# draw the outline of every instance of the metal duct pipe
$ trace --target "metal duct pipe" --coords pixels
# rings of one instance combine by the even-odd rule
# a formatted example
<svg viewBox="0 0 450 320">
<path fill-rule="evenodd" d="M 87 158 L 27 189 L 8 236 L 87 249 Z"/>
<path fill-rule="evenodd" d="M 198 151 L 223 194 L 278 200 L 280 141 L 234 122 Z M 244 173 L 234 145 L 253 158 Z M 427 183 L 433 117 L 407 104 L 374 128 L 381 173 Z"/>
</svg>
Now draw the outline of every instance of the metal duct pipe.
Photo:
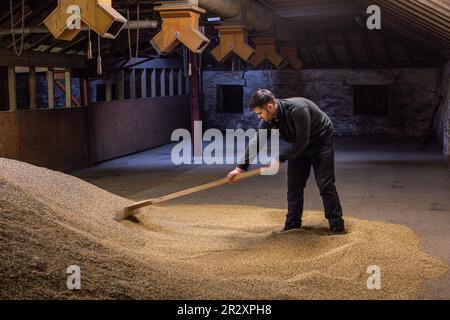
<svg viewBox="0 0 450 320">
<path fill-rule="evenodd" d="M 47 33 L 51 32 L 44 26 L 33 26 L 24 28 L 24 34 L 30 34 Z M 139 22 L 139 29 L 153 29 L 158 27 L 158 20 L 144 20 Z M 138 23 L 137 21 L 130 21 L 125 24 L 124 29 L 137 29 Z M 11 35 L 11 28 L 0 28 L 0 36 Z M 15 34 L 21 34 L 21 29 L 19 28 L 12 29 Z M 81 31 L 87 31 L 89 30 L 88 26 L 81 27 Z"/>
<path fill-rule="evenodd" d="M 202 8 L 210 12 L 217 14 L 226 19 L 235 17 L 240 13 L 241 7 L 240 0 L 198 0 L 198 5 Z"/>
<path fill-rule="evenodd" d="M 276 16 L 266 7 L 253 0 L 244 0 L 247 7 L 247 23 L 250 28 L 254 28 L 258 32 L 264 32 L 270 30 L 273 26 L 276 31 L 276 35 L 278 39 L 287 41 L 295 39 L 295 32 L 291 32 L 295 27 L 295 25 L 284 20 Z M 225 19 L 229 19 L 238 16 L 242 10 L 241 5 L 241 0 L 198 0 L 198 5 L 209 12 L 215 13 Z M 289 32 L 285 32 L 288 30 L 292 30 Z"/>
<path fill-rule="evenodd" d="M 246 0 L 247 12 L 247 22 L 249 26 L 260 32 L 267 31 L 272 27 L 273 23 L 273 15 L 268 9 L 252 0 Z M 197 0 L 200 7 L 208 11 L 219 15 L 225 19 L 229 19 L 237 16 L 242 11 L 241 6 L 241 0 Z"/>
</svg>

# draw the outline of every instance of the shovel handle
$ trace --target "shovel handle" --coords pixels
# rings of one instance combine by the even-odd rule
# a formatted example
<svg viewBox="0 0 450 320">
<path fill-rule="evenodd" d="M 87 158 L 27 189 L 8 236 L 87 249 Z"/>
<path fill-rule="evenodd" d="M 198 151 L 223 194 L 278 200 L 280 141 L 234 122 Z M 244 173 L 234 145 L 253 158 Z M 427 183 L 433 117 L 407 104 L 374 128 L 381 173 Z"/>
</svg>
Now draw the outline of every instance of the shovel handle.
<svg viewBox="0 0 450 320">
<path fill-rule="evenodd" d="M 163 202 L 174 199 L 194 193 L 223 185 L 229 183 L 229 179 L 226 177 L 205 184 L 162 196 L 157 198 L 144 200 L 134 203 L 129 206 L 125 207 L 123 211 L 119 212 L 116 216 L 116 220 L 120 221 L 129 217 L 133 215 L 132 211 L 146 206 Z M 257 168 L 240 174 L 236 176 L 235 181 L 237 181 L 258 175 L 261 173 L 261 169 Z"/>
<path fill-rule="evenodd" d="M 194 193 L 223 185 L 229 183 L 229 178 L 222 178 L 205 184 L 180 191 L 167 195 L 152 199 L 152 204 L 160 203 Z M 260 168 L 254 169 L 250 171 L 239 174 L 234 180 L 237 181 L 247 178 L 255 176 L 260 174 Z"/>
</svg>

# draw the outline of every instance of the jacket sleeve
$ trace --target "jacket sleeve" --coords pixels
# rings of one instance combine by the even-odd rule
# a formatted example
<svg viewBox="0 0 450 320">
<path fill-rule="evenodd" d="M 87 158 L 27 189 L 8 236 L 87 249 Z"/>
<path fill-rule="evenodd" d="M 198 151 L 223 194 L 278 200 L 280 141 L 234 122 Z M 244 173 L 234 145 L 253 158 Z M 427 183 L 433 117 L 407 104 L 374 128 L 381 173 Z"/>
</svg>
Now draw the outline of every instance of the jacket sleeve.
<svg viewBox="0 0 450 320">
<path fill-rule="evenodd" d="M 293 120 L 295 127 L 295 140 L 287 150 L 281 153 L 279 158 L 280 162 L 284 162 L 287 160 L 294 158 L 298 156 L 305 150 L 309 143 L 310 139 L 310 124 L 311 122 L 309 110 L 306 107 L 301 109 L 297 110 L 293 113 Z"/>
<path fill-rule="evenodd" d="M 258 129 L 256 133 L 253 137 L 249 142 L 248 146 L 246 148 L 244 158 L 240 160 L 237 166 L 237 167 L 246 171 L 247 171 L 250 165 L 250 161 L 255 157 L 256 157 L 259 151 L 259 130 L 262 129 L 270 129 L 270 125 L 265 121 L 261 120 L 258 126 Z M 250 150 L 257 150 L 257 154 L 250 154 Z M 268 135 L 270 135 L 270 130 L 268 130 Z"/>
</svg>

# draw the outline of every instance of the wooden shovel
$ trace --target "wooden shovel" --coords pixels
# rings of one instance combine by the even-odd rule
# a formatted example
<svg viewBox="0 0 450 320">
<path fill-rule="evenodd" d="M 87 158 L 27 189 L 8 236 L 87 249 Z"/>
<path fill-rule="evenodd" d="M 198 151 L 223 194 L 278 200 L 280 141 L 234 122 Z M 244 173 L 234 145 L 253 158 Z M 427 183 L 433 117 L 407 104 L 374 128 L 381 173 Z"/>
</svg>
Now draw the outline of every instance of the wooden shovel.
<svg viewBox="0 0 450 320">
<path fill-rule="evenodd" d="M 173 193 L 153 199 L 149 199 L 133 203 L 132 205 L 128 206 L 121 210 L 116 213 L 115 220 L 120 221 L 128 218 L 136 214 L 135 210 L 144 207 L 163 202 L 184 196 L 197 192 L 204 190 L 209 189 L 223 185 L 229 183 L 229 179 L 225 177 L 205 184 L 187 189 Z M 240 180 L 258 175 L 260 175 L 261 169 L 257 168 L 240 174 L 236 177 L 235 182 Z"/>
</svg>

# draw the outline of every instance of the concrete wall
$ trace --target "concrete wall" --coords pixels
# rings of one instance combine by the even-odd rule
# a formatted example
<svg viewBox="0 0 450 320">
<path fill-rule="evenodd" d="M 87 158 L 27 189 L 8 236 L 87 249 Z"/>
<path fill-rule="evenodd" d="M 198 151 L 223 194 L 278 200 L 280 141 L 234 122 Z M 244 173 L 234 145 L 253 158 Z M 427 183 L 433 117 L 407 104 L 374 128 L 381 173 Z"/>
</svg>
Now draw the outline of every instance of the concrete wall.
<svg viewBox="0 0 450 320">
<path fill-rule="evenodd" d="M 442 95 L 443 99 L 441 101 L 440 107 L 436 116 L 435 127 L 438 140 L 440 141 L 443 147 L 443 151 L 446 156 L 450 159 L 450 60 L 440 71 L 440 80 L 438 86 L 438 94 Z"/>
<path fill-rule="evenodd" d="M 28 110 L 13 112 L 0 112 L 0 157 L 10 158 L 61 171 L 69 171 L 85 167 L 89 165 L 88 131 L 87 114 L 87 108 L 73 108 L 69 109 L 39 110 Z"/>
<path fill-rule="evenodd" d="M 103 101 L 93 104 L 89 114 L 92 140 L 91 152 L 93 161 L 98 162 L 158 146 L 170 142 L 171 132 L 178 128 L 190 128 L 190 108 L 188 96 L 173 96 L 171 97 L 161 97 L 142 99 L 114 101 L 108 102 Z"/>
<path fill-rule="evenodd" d="M 262 71 L 249 71 L 245 73 L 245 81 L 240 81 L 229 72 L 204 71 L 203 84 L 205 95 L 205 116 L 206 126 L 222 129 L 231 128 L 245 128 L 256 126 L 258 122 L 246 106 L 251 94 L 258 88 L 266 88 L 272 91 L 279 98 L 302 96 L 314 101 L 332 118 L 338 136 L 420 136 L 424 134 L 429 123 L 434 107 L 437 102 L 436 87 L 438 79 L 438 69 L 390 69 L 386 70 L 306 70 L 296 71 L 292 70 L 274 71 L 265 76 Z M 353 88 L 354 84 L 389 84 L 389 115 L 385 117 L 373 117 L 353 114 Z M 216 112 L 216 86 L 220 84 L 239 84 L 245 84 L 244 91 L 244 114 L 228 114 Z"/>
<path fill-rule="evenodd" d="M 170 142 L 170 137 L 173 130 L 177 128 L 190 128 L 190 110 L 188 96 L 178 96 L 106 102 L 102 102 L 85 107 L 65 109 L 61 108 L 50 110 L 27 110 L 12 112 L 0 112 L 0 157 L 11 158 L 52 169 L 66 172 L 86 167 L 95 162 L 99 162 L 150 148 Z"/>
</svg>

